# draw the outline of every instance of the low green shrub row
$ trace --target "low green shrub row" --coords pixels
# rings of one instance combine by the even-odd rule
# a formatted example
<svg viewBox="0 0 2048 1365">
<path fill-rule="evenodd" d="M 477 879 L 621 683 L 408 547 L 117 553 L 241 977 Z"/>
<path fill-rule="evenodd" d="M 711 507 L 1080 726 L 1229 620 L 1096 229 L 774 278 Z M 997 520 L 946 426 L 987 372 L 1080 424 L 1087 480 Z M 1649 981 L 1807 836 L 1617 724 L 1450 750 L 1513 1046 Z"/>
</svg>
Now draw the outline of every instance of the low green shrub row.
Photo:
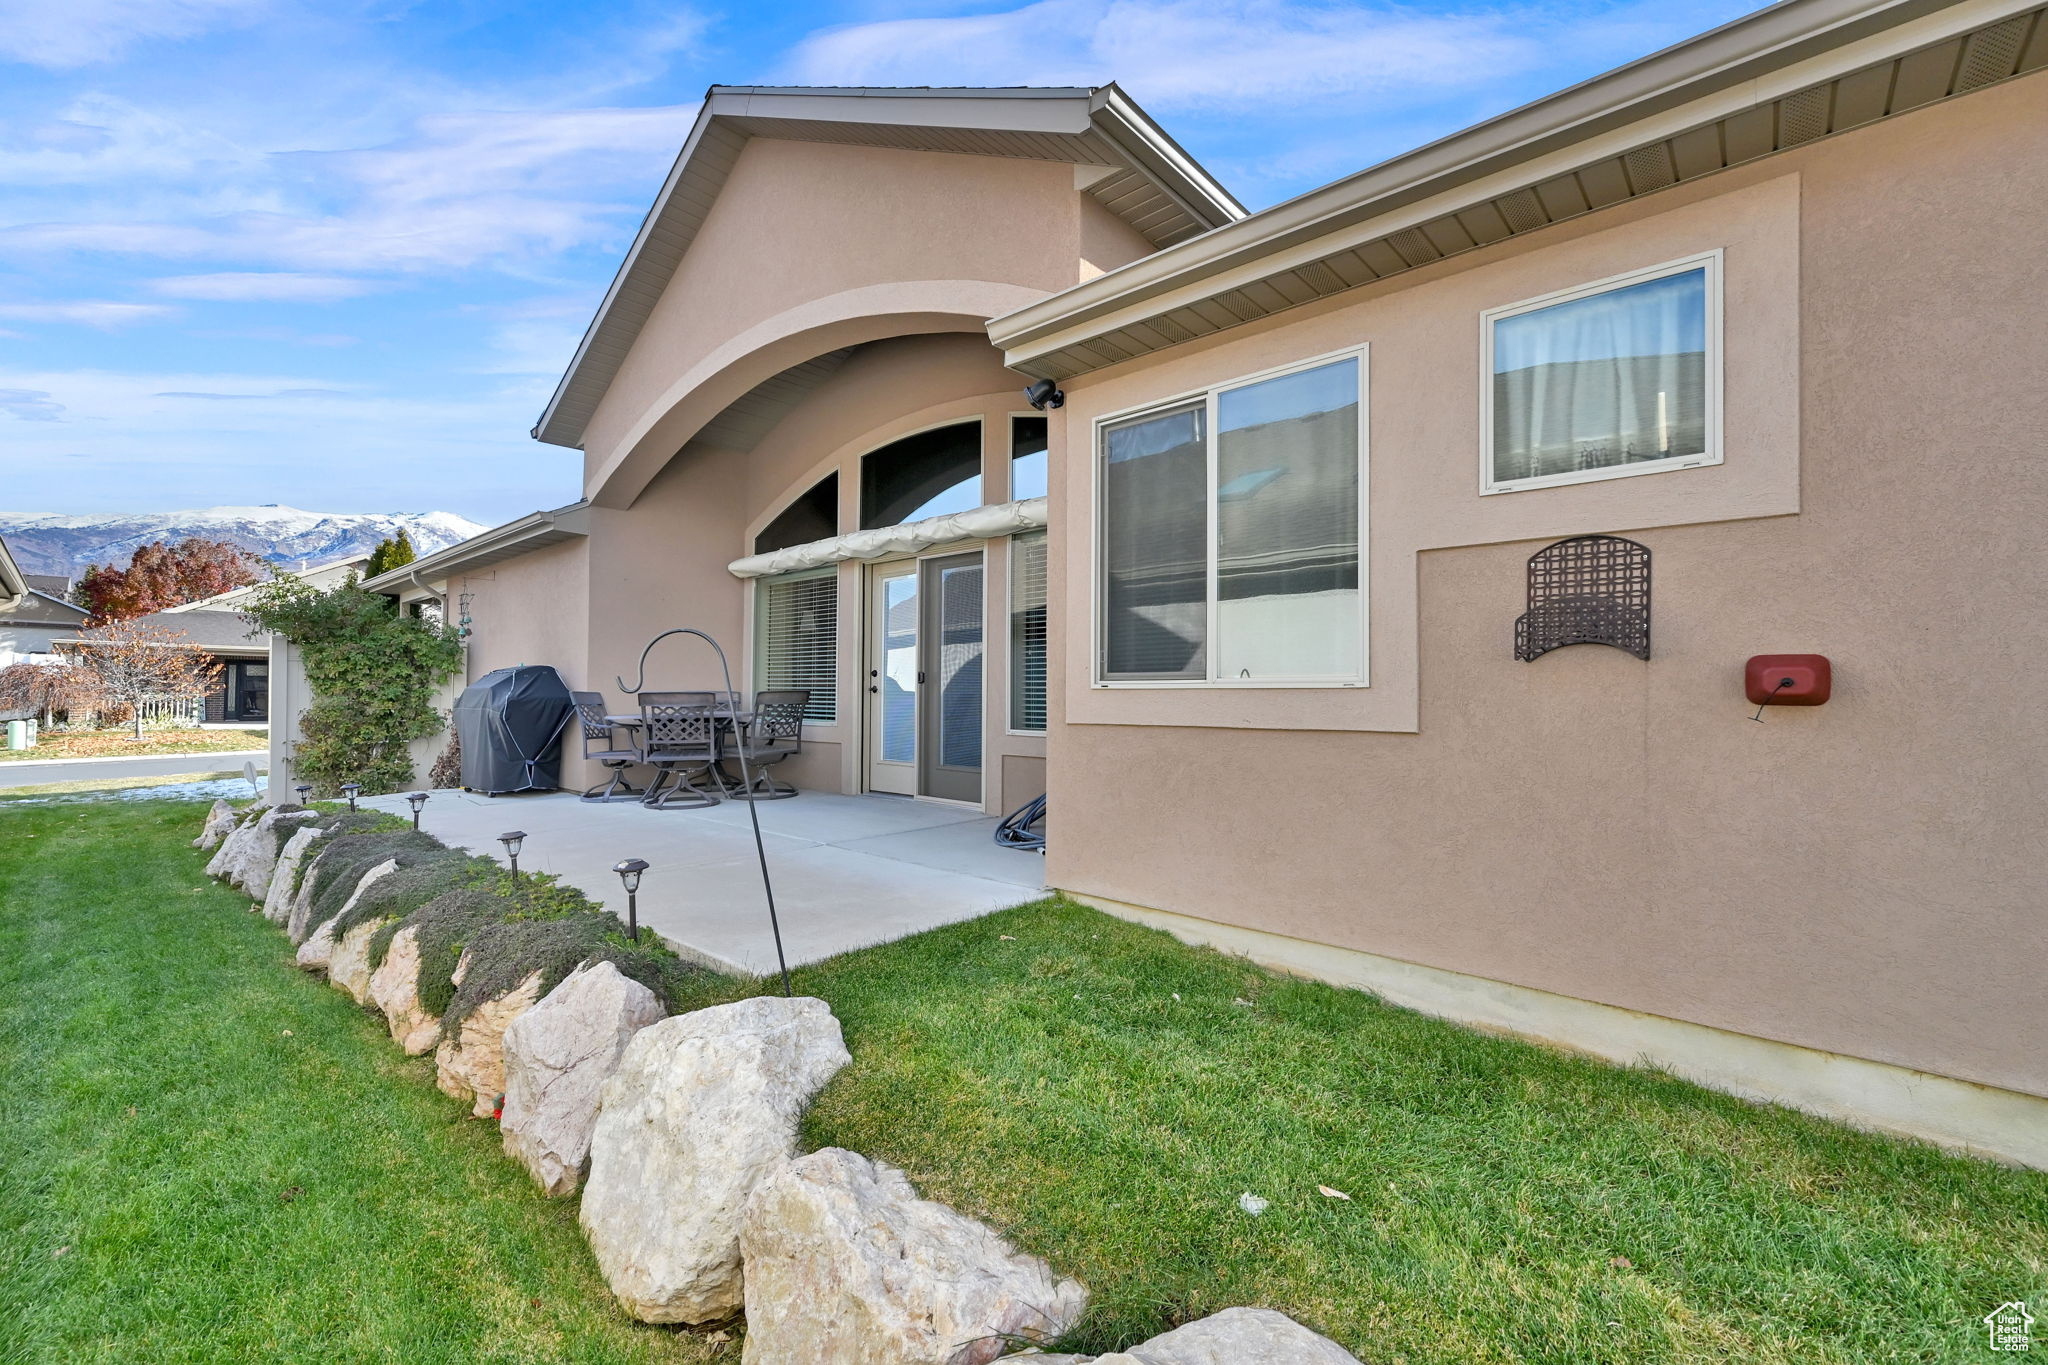
<svg viewBox="0 0 2048 1365">
<path fill-rule="evenodd" d="M 511 992 L 535 972 L 543 996 L 580 965 L 607 961 L 654 992 L 666 1010 L 673 1011 L 706 970 L 681 958 L 650 932 L 634 942 L 621 919 L 549 874 L 512 874 L 491 860 L 451 848 L 395 818 L 371 812 L 341 813 L 322 825 L 331 832 L 300 865 L 299 878 L 311 878 L 312 924 L 333 924 L 328 934 L 337 941 L 362 924 L 380 924 L 369 945 L 369 964 L 380 967 L 399 931 L 413 928 L 420 959 L 418 991 L 422 1008 L 442 1015 L 444 1036 L 452 1036 L 477 1006 Z M 364 874 L 389 859 L 399 868 L 376 880 L 348 907 Z M 459 989 L 451 978 L 465 953 L 470 960 Z"/>
</svg>

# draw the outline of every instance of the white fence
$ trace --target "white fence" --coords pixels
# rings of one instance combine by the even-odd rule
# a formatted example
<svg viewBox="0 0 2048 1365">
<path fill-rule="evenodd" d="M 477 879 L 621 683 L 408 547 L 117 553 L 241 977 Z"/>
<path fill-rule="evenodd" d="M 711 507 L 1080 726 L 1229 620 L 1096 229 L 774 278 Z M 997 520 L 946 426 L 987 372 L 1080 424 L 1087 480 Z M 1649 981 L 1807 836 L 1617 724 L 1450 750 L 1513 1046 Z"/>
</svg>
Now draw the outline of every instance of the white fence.
<svg viewBox="0 0 2048 1365">
<path fill-rule="evenodd" d="M 144 699 L 138 707 L 143 724 L 160 723 L 195 726 L 204 720 L 206 705 L 204 696 L 187 697 L 157 697 Z"/>
</svg>

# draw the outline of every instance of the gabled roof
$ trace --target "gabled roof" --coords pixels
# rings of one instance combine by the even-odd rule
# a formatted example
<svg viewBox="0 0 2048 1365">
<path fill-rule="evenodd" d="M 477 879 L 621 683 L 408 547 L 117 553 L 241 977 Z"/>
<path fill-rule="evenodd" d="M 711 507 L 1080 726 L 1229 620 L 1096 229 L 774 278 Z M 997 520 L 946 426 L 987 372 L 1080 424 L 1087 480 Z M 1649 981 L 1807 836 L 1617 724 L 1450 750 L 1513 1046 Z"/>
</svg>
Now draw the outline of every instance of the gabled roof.
<svg viewBox="0 0 2048 1365">
<path fill-rule="evenodd" d="M 131 619 L 135 623 L 144 623 L 184 637 L 184 643 L 211 653 L 257 655 L 267 652 L 270 638 L 241 613 L 230 611 L 199 611 L 178 613 L 164 612 L 151 613 Z M 81 637 L 58 642 L 91 647 L 96 641 Z"/>
<path fill-rule="evenodd" d="M 991 322 L 988 331 L 1011 367 L 1034 377 L 1064 379 L 1227 329 L 1518 235 L 2048 67 L 2048 25 L 2038 0 L 1784 0 L 1712 31 L 1078 285 Z"/>
<path fill-rule="evenodd" d="M 56 595 L 31 586 L 12 606 L 0 605 L 0 624 L 16 626 L 33 625 L 71 626 L 85 620 L 90 614 L 87 610 Z M 24 575 L 32 581 L 46 576 Z"/>
<path fill-rule="evenodd" d="M 1114 85 L 1096 88 L 941 89 L 715 86 L 708 92 L 692 131 L 532 436 L 555 445 L 579 446 L 589 419 L 696 235 L 746 142 L 757 137 L 1064 162 L 1102 168 L 1085 191 L 1159 247 L 1171 245 L 1243 217 L 1244 208 Z"/>
<path fill-rule="evenodd" d="M 68 576 L 25 573 L 22 577 L 28 589 L 61 600 L 65 599 L 73 582 Z"/>
</svg>

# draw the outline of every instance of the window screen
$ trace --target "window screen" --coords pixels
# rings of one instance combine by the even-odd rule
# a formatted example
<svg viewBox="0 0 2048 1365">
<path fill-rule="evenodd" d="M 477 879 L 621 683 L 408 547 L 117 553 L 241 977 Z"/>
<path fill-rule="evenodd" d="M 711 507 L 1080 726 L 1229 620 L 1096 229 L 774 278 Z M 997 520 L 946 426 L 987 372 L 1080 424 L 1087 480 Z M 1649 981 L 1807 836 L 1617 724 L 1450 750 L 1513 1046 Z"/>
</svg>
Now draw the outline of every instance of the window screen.
<svg viewBox="0 0 2048 1365">
<path fill-rule="evenodd" d="M 1216 407 L 1217 669 L 1223 679 L 1354 677 L 1359 671 L 1361 625 L 1359 594 L 1359 363 L 1354 358 L 1222 391 Z"/>
<path fill-rule="evenodd" d="M 1017 731 L 1040 732 L 1046 730 L 1047 606 L 1046 578 L 1047 538 L 1043 531 L 1012 538 L 1010 553 L 1010 728 Z"/>
<path fill-rule="evenodd" d="M 1207 674 L 1207 491 L 1205 409 L 1198 405 L 1110 425 L 1103 433 L 1103 677 L 1113 679 L 1202 678 Z"/>
<path fill-rule="evenodd" d="M 830 538 L 838 534 L 838 476 L 836 472 L 826 476 L 797 498 L 755 537 L 754 554 L 763 554 Z"/>
<path fill-rule="evenodd" d="M 861 462 L 861 529 L 877 529 L 981 506 L 981 426 L 977 420 L 915 434 L 868 453 Z"/>
<path fill-rule="evenodd" d="M 756 610 L 756 690 L 809 689 L 810 695 L 804 718 L 825 724 L 836 720 L 837 570 L 827 569 L 758 580 Z"/>
</svg>

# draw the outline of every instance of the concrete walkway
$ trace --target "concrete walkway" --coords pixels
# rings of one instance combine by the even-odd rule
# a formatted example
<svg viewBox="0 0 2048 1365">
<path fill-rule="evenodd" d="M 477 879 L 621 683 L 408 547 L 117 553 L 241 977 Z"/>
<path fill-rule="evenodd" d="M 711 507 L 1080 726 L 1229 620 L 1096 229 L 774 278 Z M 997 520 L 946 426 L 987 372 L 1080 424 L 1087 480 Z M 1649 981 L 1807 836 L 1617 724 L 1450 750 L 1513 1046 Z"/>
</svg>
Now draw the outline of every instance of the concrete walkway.
<svg viewBox="0 0 2048 1365">
<path fill-rule="evenodd" d="M 0 762 L 0 788 L 31 786 L 164 775 L 227 772 L 239 772 L 247 762 L 254 762 L 260 774 L 268 770 L 268 750 L 258 750 L 129 757 L 43 760 L 11 760 Z"/>
<path fill-rule="evenodd" d="M 907 799 L 805 792 L 795 799 L 757 805 L 789 963 L 794 966 L 1023 903 L 1042 894 L 1044 860 L 1037 853 L 998 848 L 990 838 L 997 821 L 973 811 Z M 426 805 L 421 827 L 449 844 L 504 860 L 496 835 L 517 828 L 528 834 L 519 861 L 523 871 L 550 871 L 624 917 L 627 906 L 613 864 L 634 856 L 650 863 L 639 897 L 639 918 L 685 953 L 726 970 L 762 975 L 775 971 L 775 957 L 746 805 L 736 801 L 701 810 L 650 811 L 633 802 L 587 803 L 565 792 L 489 798 L 459 791 L 438 791 Z M 384 796 L 363 804 L 403 815 L 409 811 L 402 796 Z"/>
</svg>

